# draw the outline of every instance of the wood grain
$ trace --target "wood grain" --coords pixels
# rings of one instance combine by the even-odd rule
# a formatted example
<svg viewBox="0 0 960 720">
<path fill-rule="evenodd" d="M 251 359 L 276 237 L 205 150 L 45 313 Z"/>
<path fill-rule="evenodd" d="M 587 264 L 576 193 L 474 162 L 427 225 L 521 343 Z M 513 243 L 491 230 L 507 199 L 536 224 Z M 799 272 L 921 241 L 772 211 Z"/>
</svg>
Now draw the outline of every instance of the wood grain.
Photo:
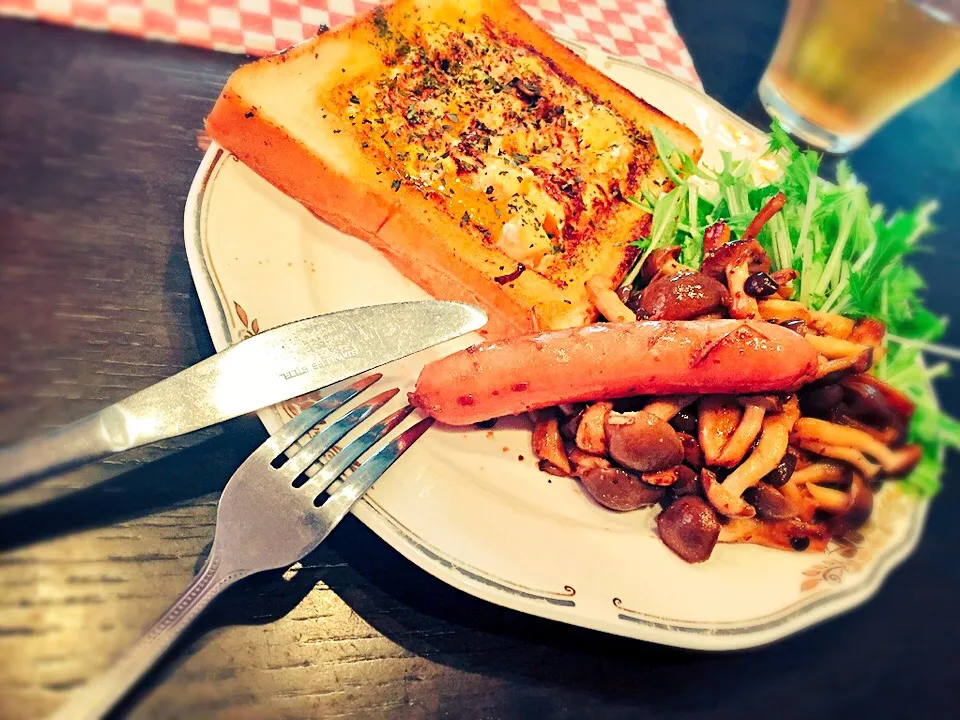
<svg viewBox="0 0 960 720">
<path fill-rule="evenodd" d="M 131 716 L 146 718 L 465 717 L 631 717 L 738 718 L 770 715 L 801 718 L 847 715 L 946 717 L 954 714 L 960 631 L 955 609 L 960 583 L 960 526 L 953 518 L 960 494 L 950 483 L 935 505 L 919 552 L 866 607 L 766 650 L 719 656 L 698 655 L 597 634 L 524 616 L 469 598 L 416 569 L 351 518 L 299 568 L 249 580 L 219 601 L 129 706 Z M 0 443 L 71 421 L 212 353 L 184 256 L 180 222 L 187 189 L 200 158 L 196 133 L 222 82 L 240 58 L 12 21 L 0 24 Z M 64 476 L 21 497 L 0 501 L 0 718 L 35 718 L 55 709 L 69 691 L 108 665 L 188 582 L 212 538 L 216 496 L 237 464 L 263 437 L 262 427 L 247 417 L 207 433 Z M 950 198 L 960 180 L 951 119 L 960 107 L 956 82 L 898 119 L 852 160 L 885 203 L 905 204 L 922 192 Z M 706 87 L 741 112 L 752 113 L 750 95 L 772 45 L 782 5 L 744 2 L 738 12 L 753 19 L 742 27 L 733 13 L 677 0 L 670 5 L 698 60 Z M 922 259 L 936 310 L 957 307 L 957 206 L 947 203 L 935 243 L 939 255 Z M 948 406 L 957 410 L 958 385 L 952 381 L 944 387 Z M 911 153 L 898 140 L 909 131 Z"/>
</svg>

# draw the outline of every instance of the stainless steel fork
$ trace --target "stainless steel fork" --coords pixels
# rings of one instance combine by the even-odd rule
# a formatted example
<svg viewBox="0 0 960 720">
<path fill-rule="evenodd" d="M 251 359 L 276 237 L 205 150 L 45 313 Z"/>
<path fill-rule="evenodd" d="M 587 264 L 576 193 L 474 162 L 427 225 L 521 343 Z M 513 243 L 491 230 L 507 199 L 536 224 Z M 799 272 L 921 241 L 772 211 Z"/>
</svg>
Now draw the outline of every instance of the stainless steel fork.
<svg viewBox="0 0 960 720">
<path fill-rule="evenodd" d="M 322 505 L 320 495 L 358 459 L 413 411 L 409 405 L 377 423 L 327 461 L 312 477 L 304 479 L 306 471 L 344 436 L 397 394 L 396 388 L 379 394 L 332 422 L 301 447 L 299 441 L 321 421 L 381 378 L 377 373 L 320 400 L 287 423 L 249 456 L 229 480 L 220 499 L 213 547 L 205 563 L 186 591 L 137 643 L 106 672 L 76 693 L 53 717 L 64 720 L 100 718 L 107 714 L 157 661 L 210 602 L 234 582 L 260 571 L 288 567 L 317 547 L 381 475 L 433 422 L 428 418 L 417 423 L 365 460 Z"/>
</svg>

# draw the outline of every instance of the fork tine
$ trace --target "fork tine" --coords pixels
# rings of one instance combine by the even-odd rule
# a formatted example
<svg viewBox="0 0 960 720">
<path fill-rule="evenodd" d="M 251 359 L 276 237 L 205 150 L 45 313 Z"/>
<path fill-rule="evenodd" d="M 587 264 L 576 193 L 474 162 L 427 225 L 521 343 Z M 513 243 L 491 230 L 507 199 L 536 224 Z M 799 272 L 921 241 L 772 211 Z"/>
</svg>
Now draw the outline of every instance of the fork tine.
<svg viewBox="0 0 960 720">
<path fill-rule="evenodd" d="M 390 389 L 372 398 L 349 412 L 319 433 L 302 447 L 299 451 L 278 470 L 291 480 L 295 479 L 351 430 L 394 397 L 400 390 Z"/>
<path fill-rule="evenodd" d="M 349 468 L 356 459 L 392 430 L 413 411 L 415 407 L 407 405 L 376 424 L 340 451 L 310 479 L 309 489 L 318 493 L 322 493 L 341 475 Z"/>
<path fill-rule="evenodd" d="M 382 373 L 375 373 L 358 380 L 345 388 L 322 398 L 282 426 L 279 431 L 272 436 L 259 447 L 258 452 L 269 452 L 271 461 L 287 449 L 305 433 L 323 419 L 382 378 Z"/>
<path fill-rule="evenodd" d="M 419 439 L 434 422 L 433 418 L 427 417 L 406 430 L 399 436 L 361 464 L 328 499 L 320 508 L 321 523 L 327 528 L 317 542 L 319 544 L 349 511 L 352 507 L 381 476 L 415 441 Z"/>
</svg>

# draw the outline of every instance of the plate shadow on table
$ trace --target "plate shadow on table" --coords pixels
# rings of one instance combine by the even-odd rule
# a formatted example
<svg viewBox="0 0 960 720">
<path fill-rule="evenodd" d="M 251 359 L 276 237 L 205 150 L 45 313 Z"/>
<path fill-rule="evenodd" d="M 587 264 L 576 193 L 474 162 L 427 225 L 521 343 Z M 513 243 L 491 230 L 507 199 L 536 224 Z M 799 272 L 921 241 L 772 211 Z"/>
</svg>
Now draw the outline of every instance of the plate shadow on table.
<svg viewBox="0 0 960 720">
<path fill-rule="evenodd" d="M 721 697 L 735 708 L 757 703 L 788 675 L 815 672 L 814 682 L 835 684 L 845 673 L 830 660 L 830 647 L 853 630 L 833 621 L 767 649 L 721 654 L 710 654 L 665 647 L 588 630 L 530 616 L 483 601 L 448 586 L 405 560 L 351 515 L 323 546 L 306 558 L 295 572 L 265 574 L 251 578 L 226 593 L 197 623 L 152 679 L 159 680 L 170 673 L 190 654 L 215 641 L 218 634 L 230 626 L 267 624 L 289 614 L 319 584 L 326 585 L 359 617 L 410 654 L 445 666 L 522 688 L 527 697 L 544 698 L 553 708 L 559 696 L 572 703 L 603 703 L 604 715 L 643 705 L 651 710 L 714 709 Z M 531 705 L 516 710 L 533 713 Z M 143 687 L 147 693 L 153 685 L 152 680 Z"/>
<path fill-rule="evenodd" d="M 843 656 L 830 650 L 862 635 L 864 625 L 880 621 L 868 607 L 767 648 L 746 652 L 707 654 L 664 647 L 578 628 L 498 607 L 448 586 L 407 561 L 353 517 L 348 517 L 324 545 L 305 559 L 295 571 L 267 573 L 252 577 L 232 588 L 207 611 L 125 706 L 131 707 L 177 669 L 192 654 L 217 641 L 217 635 L 236 625 L 266 625 L 287 616 L 319 585 L 325 585 L 361 619 L 412 656 L 521 689 L 526 702 L 538 702 L 601 703 L 605 717 L 642 705 L 654 712 L 716 708 L 720 697 L 733 708 L 758 705 L 788 678 L 804 676 L 822 700 L 828 694 L 841 703 L 851 700 L 857 669 L 841 665 Z M 165 460 L 161 460 L 45 507 L 14 514 L 0 523 L 2 545 L 15 545 L 149 513 L 198 496 L 219 492 L 237 458 L 225 459 L 224 454 L 244 454 L 233 445 L 218 449 L 218 438 Z M 197 468 L 218 467 L 221 473 L 200 471 L 188 481 L 167 483 L 166 465 L 181 467 L 187 460 Z M 259 425 L 249 420 L 252 443 L 258 442 Z M 196 557 L 198 570 L 209 546 Z"/>
<path fill-rule="evenodd" d="M 652 708 L 661 706 L 676 710 L 679 704 L 714 707 L 718 697 L 757 693 L 759 688 L 795 671 L 809 671 L 810 660 L 835 642 L 839 627 L 833 622 L 775 645 L 786 652 L 762 650 L 712 654 L 673 648 L 611 635 L 523 614 L 473 597 L 447 585 L 406 560 L 351 516 L 331 539 L 326 550 L 336 552 L 356 573 L 326 573 L 321 578 L 357 615 L 412 654 L 461 670 L 537 687 L 550 693 L 602 696 L 605 702 L 635 703 L 640 698 Z M 742 683 L 745 663 L 749 663 L 751 683 Z M 765 654 L 770 662 L 756 663 L 756 654 Z"/>
</svg>

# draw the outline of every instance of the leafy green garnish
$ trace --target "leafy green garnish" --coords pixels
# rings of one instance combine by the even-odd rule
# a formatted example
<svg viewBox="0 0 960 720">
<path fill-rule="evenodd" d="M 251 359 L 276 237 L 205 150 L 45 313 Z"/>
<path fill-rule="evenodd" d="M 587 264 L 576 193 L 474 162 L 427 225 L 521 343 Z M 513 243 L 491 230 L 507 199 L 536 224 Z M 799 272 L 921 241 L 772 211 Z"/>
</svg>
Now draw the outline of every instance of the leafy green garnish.
<svg viewBox="0 0 960 720">
<path fill-rule="evenodd" d="M 794 285 L 797 298 L 812 308 L 858 318 L 877 318 L 887 326 L 887 352 L 875 369 L 876 374 L 909 396 L 918 406 L 910 430 L 912 440 L 923 445 L 923 461 L 904 482 L 905 488 L 927 497 L 939 490 L 943 450 L 948 447 L 960 450 L 960 423 L 939 410 L 932 386 L 933 379 L 946 373 L 946 365 L 927 366 L 921 351 L 933 351 L 960 359 L 960 353 L 931 344 L 943 335 L 946 319 L 934 315 L 923 304 L 924 283 L 918 273 L 904 262 L 933 227 L 930 219 L 937 206 L 934 202 L 923 203 L 912 211 L 887 214 L 882 206 L 869 203 L 867 190 L 845 162 L 838 163 L 833 181 L 820 177 L 821 156 L 813 150 L 801 150 L 780 125 L 773 120 L 762 165 L 776 171 L 772 183 L 755 180 L 756 162 L 734 159 L 730 152 L 722 152 L 720 169 L 700 166 L 657 128 L 652 129 L 653 141 L 673 188 L 659 195 L 648 187 L 634 203 L 653 213 L 650 235 L 635 242 L 642 251 L 623 284 L 633 284 L 646 258 L 657 248 L 680 244 L 682 263 L 699 268 L 702 261 L 703 229 L 721 219 L 727 223 L 734 239 L 739 238 L 755 215 L 772 196 L 781 191 L 787 199 L 782 209 L 768 222 L 757 238 L 776 269 L 793 268 L 800 274 Z"/>
</svg>

